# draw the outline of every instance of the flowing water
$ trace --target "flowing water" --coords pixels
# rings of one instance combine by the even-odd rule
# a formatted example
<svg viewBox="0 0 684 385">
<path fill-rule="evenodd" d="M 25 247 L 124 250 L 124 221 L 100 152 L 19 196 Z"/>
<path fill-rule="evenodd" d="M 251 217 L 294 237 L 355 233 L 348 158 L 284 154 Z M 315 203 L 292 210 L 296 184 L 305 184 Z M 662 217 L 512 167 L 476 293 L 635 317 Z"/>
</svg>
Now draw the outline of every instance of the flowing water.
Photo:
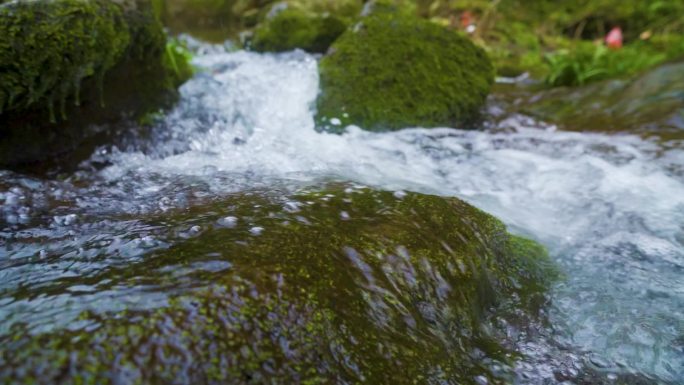
<svg viewBox="0 0 684 385">
<path fill-rule="evenodd" d="M 89 307 L 110 310 L 149 305 L 164 298 L 111 288 L 103 292 L 85 278 L 72 285 L 72 277 L 88 278 L 111 266 L 124 267 L 154 250 L 167 247 L 202 229 L 194 228 L 170 236 L 162 226 L 142 225 L 135 217 L 186 207 L 238 191 L 275 186 L 304 186 L 323 180 L 342 180 L 390 190 L 457 196 L 502 219 L 515 232 L 543 242 L 566 277 L 551 290 L 545 339 L 585 355 L 597 370 L 637 373 L 667 383 L 684 383 L 684 144 L 651 140 L 627 134 L 569 133 L 491 104 L 485 129 L 474 131 L 445 128 L 428 129 L 412 128 L 392 133 L 370 133 L 351 126 L 343 136 L 316 132 L 312 113 L 318 88 L 317 61 L 303 52 L 266 55 L 201 46 L 195 61 L 204 70 L 183 86 L 180 103 L 149 130 L 121 140 L 117 147 L 103 147 L 65 179 L 44 179 L 0 171 L 0 334 L 7 334 L 14 323 L 27 322 L 36 332 L 71 323 L 80 311 Z M 550 343 L 532 339 L 518 347 L 533 358 L 521 364 L 522 383 L 548 378 L 562 359 L 554 360 Z"/>
</svg>

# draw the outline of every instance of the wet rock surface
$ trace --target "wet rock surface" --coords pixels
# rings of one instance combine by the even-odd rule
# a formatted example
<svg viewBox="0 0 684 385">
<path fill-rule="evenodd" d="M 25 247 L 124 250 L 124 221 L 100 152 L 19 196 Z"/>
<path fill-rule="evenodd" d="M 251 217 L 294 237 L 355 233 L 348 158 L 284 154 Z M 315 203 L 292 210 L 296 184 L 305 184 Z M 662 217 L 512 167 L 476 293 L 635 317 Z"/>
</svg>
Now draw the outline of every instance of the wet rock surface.
<svg viewBox="0 0 684 385">
<path fill-rule="evenodd" d="M 548 121 L 558 124 L 561 128 L 578 131 L 615 132 L 628 132 L 656 136 L 666 139 L 684 139 L 684 63 L 676 62 L 663 65 L 627 80 L 614 80 L 576 88 L 563 88 L 540 92 L 525 96 L 517 102 L 520 109 Z"/>
<path fill-rule="evenodd" d="M 443 379 L 476 385 L 484 379 L 501 384 L 514 375 L 515 349 L 502 345 L 491 321 L 495 308 L 515 308 L 519 317 L 534 319 L 544 301 L 543 292 L 556 275 L 544 249 L 532 241 L 509 235 L 500 221 L 457 199 L 416 194 L 375 191 L 360 186 L 336 185 L 281 195 L 273 191 L 244 193 L 215 202 L 153 216 L 139 225 L 160 229 L 156 244 L 173 242 L 121 267 L 104 265 L 99 271 L 83 272 L 41 284 L 27 292 L 22 288 L 3 292 L 19 300 L 26 295 L 57 298 L 69 292 L 76 302 L 80 296 L 110 298 L 111 304 L 128 303 L 123 310 L 109 311 L 72 303 L 72 318 L 43 329 L 22 321 L 2 325 L 0 371 L 3 381 L 73 382 L 214 383 L 281 383 L 376 382 L 410 383 Z M 69 227 L 69 217 L 58 224 Z"/>
</svg>

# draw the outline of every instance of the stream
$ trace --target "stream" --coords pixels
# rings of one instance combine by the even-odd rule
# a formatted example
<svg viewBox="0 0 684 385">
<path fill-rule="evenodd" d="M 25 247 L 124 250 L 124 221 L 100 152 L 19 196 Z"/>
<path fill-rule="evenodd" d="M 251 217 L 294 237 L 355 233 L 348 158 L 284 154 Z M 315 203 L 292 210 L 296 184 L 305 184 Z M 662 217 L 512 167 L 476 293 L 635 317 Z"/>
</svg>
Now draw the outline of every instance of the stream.
<svg viewBox="0 0 684 385">
<path fill-rule="evenodd" d="M 326 181 L 343 181 L 396 192 L 408 191 L 458 197 L 501 219 L 514 233 L 530 237 L 545 245 L 565 277 L 550 290 L 547 323 L 540 334 L 517 347 L 530 357 L 517 368 L 520 383 L 548 383 L 556 367 L 574 356 L 599 370 L 638 374 L 662 383 L 684 383 L 684 145 L 678 142 L 650 139 L 628 133 L 610 134 L 560 131 L 554 126 L 514 112 L 493 101 L 489 105 L 484 129 L 471 131 L 449 128 L 412 128 L 390 133 L 371 133 L 352 126 L 342 135 L 316 132 L 312 110 L 318 90 L 317 58 L 299 51 L 277 55 L 226 51 L 218 46 L 200 46 L 194 64 L 204 69 L 182 87 L 180 103 L 148 129 L 121 138 L 115 146 L 103 146 L 65 178 L 38 177 L 0 170 L 0 335 L 7 335 L 15 323 L 27 323 L 35 333 L 61 326 L 78 327 L 77 315 L 85 309 L 112 310 L 150 306 L 165 299 L 157 292 L 108 286 L 90 279 L 107 268 L 124 268 L 154 250 L 167 248 L 203 230 L 200 226 L 174 231 L 136 221 L 137 217 L 189 207 L 237 192 L 274 187 L 294 189 Z M 563 353 L 559 346 L 572 348 L 578 355 Z M 201 268 L 222 269 L 220 264 Z"/>
</svg>

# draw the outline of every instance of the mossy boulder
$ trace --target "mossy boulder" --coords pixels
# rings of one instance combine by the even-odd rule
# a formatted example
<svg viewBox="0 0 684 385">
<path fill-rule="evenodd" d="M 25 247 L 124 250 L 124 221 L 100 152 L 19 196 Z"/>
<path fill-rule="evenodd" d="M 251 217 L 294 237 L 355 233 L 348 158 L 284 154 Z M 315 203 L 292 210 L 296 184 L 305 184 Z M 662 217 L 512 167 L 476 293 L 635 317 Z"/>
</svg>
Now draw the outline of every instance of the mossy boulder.
<svg viewBox="0 0 684 385">
<path fill-rule="evenodd" d="M 476 119 L 486 99 L 494 79 L 494 70 L 485 52 L 464 36 L 433 23 L 409 16 L 384 12 L 378 12 L 364 18 L 340 37 L 331 47 L 331 53 L 320 61 L 320 75 L 321 91 L 317 103 L 317 118 L 320 128 L 337 131 L 350 123 L 365 129 L 377 131 L 392 130 L 408 127 L 462 126 Z"/>
<path fill-rule="evenodd" d="M 8 1 L 0 5 L 0 129 L 2 136 L 0 143 L 0 164 L 25 162 L 47 158 L 73 147 L 87 135 L 85 127 L 94 123 L 102 123 L 156 108 L 173 97 L 177 85 L 188 76 L 188 67 L 175 52 L 167 50 L 166 37 L 148 0 L 111 1 L 105 0 Z"/>
<path fill-rule="evenodd" d="M 366 0 L 284 0 L 288 5 L 293 6 L 306 11 L 323 15 L 328 14 L 348 20 L 358 17 L 362 10 Z"/>
<path fill-rule="evenodd" d="M 359 14 L 363 3 L 362 0 L 289 0 L 285 1 L 263 0 L 153 0 L 165 25 L 169 28 L 172 33 L 188 33 L 200 39 L 221 44 L 227 39 L 237 39 L 241 32 L 257 27 L 264 33 L 268 29 L 263 26 L 269 23 L 276 11 L 286 7 L 304 12 L 306 15 L 299 15 L 316 24 L 315 26 L 297 24 L 303 19 L 299 18 L 288 18 L 284 21 L 280 19 L 276 20 L 273 28 L 273 32 L 298 33 L 301 38 L 297 42 L 302 42 L 300 28 L 307 30 L 311 33 L 312 27 L 319 28 L 314 34 L 326 33 L 328 29 L 338 27 L 341 20 L 347 23 Z M 280 39 L 287 42 L 287 36 L 267 36 L 267 40 Z"/>
<path fill-rule="evenodd" d="M 377 383 L 407 384 L 444 382 L 465 384 L 505 382 L 515 355 L 506 348 L 489 320 L 507 316 L 497 309 L 514 308 L 519 322 L 523 313 L 533 317 L 553 273 L 543 246 L 509 234 L 499 220 L 457 199 L 409 193 L 394 193 L 344 185 L 330 185 L 297 193 L 258 192 L 242 193 L 221 201 L 149 219 L 149 228 L 163 228 L 190 238 L 164 250 L 155 251 L 119 268 L 102 269 L 99 274 L 88 274 L 79 281 L 107 295 L 109 307 L 122 296 L 144 305 L 113 313 L 90 308 L 65 328 L 54 324 L 52 330 L 32 334 L 30 325 L 13 324 L 9 334 L 0 336 L 0 382 L 91 383 L 204 383 L 208 384 Z M 65 287 L 80 283 L 74 275 L 67 282 L 44 285 L 32 297 L 45 290 L 44 303 L 65 293 Z"/>
<path fill-rule="evenodd" d="M 289 7 L 268 18 L 255 29 L 250 45 L 253 50 L 260 52 L 278 52 L 287 51 L 299 48 L 312 53 L 325 53 L 330 45 L 347 29 L 347 22 L 335 16 L 313 14 L 294 8 Z"/>
<path fill-rule="evenodd" d="M 221 43 L 230 38 L 235 38 L 242 31 L 255 26 L 274 0 L 154 0 L 161 15 L 162 20 L 172 33 L 187 33 L 199 39 L 216 43 Z"/>
<path fill-rule="evenodd" d="M 417 1 L 413 0 L 370 0 L 365 3 L 360 16 L 368 16 L 372 14 L 384 13 L 407 16 L 418 16 Z"/>
</svg>

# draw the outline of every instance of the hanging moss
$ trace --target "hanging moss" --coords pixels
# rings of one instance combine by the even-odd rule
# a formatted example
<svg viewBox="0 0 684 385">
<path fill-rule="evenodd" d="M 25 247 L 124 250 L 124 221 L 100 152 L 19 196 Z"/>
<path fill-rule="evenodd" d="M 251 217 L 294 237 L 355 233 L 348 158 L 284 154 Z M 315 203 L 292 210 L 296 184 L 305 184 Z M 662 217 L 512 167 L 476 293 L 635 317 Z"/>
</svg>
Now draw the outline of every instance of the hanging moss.
<svg viewBox="0 0 684 385">
<path fill-rule="evenodd" d="M 536 313 L 525 301 L 542 293 L 553 277 L 544 248 L 533 242 L 509 235 L 501 221 L 459 200 L 410 193 L 403 195 L 346 186 L 333 186 L 284 197 L 258 193 L 244 194 L 213 204 L 150 220 L 150 226 L 201 226 L 203 234 L 164 251 L 153 253 L 125 267 L 85 278 L 103 291 L 116 290 L 143 295 L 150 290 L 170 294 L 164 305 L 111 313 L 84 312 L 73 328 L 32 335 L 22 326 L 16 326 L 10 335 L 0 338 L 0 380 L 82 383 L 202 383 L 213 384 L 372 383 L 413 384 L 445 381 L 462 384 L 482 383 L 475 377 L 483 376 L 492 384 L 505 383 L 510 374 L 500 368 L 513 362 L 509 351 L 490 334 L 488 318 L 499 304 L 510 303 L 519 315 Z M 223 268 L 214 270 L 192 268 L 221 261 Z M 238 217 L 228 229 L 220 219 L 228 214 Z"/>
<path fill-rule="evenodd" d="M 327 15 L 323 16 L 312 14 L 293 8 L 287 8 L 262 23 L 255 29 L 251 44 L 251 48 L 259 52 L 279 52 L 292 50 L 298 48 L 314 53 L 325 53 L 328 48 L 345 30 L 347 25 L 342 19 Z"/>
<path fill-rule="evenodd" d="M 392 130 L 414 126 L 428 127 L 443 126 L 461 126 L 475 119 L 489 92 L 494 73 L 492 66 L 484 51 L 477 47 L 465 37 L 435 24 L 412 17 L 384 12 L 380 12 L 363 19 L 344 34 L 332 45 L 330 54 L 320 61 L 321 93 L 318 100 L 318 122 L 325 129 L 336 131 L 348 124 L 354 124 L 369 130 Z"/>
<path fill-rule="evenodd" d="M 174 51 L 166 50 L 166 36 L 148 0 L 131 0 L 116 2 L 105 0 L 12 1 L 0 5 L 0 130 L 4 134 L 0 144 L 0 164 L 12 164 L 48 158 L 75 147 L 89 135 L 86 127 L 157 109 L 172 99 L 177 86 L 189 76 L 189 66 L 177 55 L 171 60 Z"/>
<path fill-rule="evenodd" d="M 0 112 L 30 108 L 36 105 L 47 105 L 51 112 L 50 120 L 55 121 L 54 105 L 63 110 L 67 97 L 74 94 L 78 97 L 80 85 L 85 77 L 95 76 L 101 79 L 106 71 L 112 68 L 122 56 L 132 37 L 124 20 L 122 8 L 109 1 L 60 1 L 50 2 L 40 1 L 36 2 L 16 2 L 4 4 L 0 9 L 0 87 L 4 94 L 4 103 L 0 108 Z"/>
</svg>

